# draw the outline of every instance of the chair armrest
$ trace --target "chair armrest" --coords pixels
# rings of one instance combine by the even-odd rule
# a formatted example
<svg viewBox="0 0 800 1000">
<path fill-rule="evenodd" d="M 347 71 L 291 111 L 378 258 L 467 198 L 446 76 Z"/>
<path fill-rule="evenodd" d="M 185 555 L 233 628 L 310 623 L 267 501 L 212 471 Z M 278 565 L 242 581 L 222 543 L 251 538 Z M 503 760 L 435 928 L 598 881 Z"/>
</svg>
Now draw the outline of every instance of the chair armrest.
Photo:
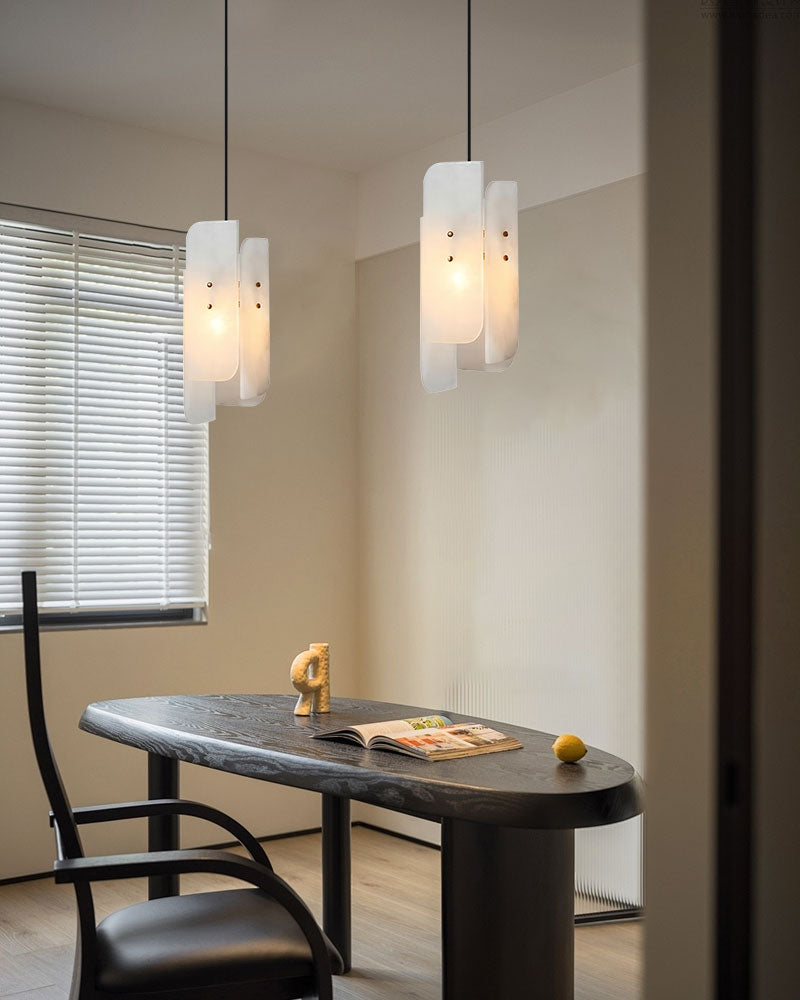
<svg viewBox="0 0 800 1000">
<path fill-rule="evenodd" d="M 286 909 L 295 920 L 309 943 L 317 981 L 318 1000 L 332 1000 L 331 963 L 328 946 L 318 925 L 303 901 L 291 887 L 271 870 L 249 859 L 218 850 L 180 850 L 138 854 L 58 860 L 55 864 L 55 882 L 60 883 L 78 883 L 143 877 L 154 875 L 173 875 L 197 873 L 210 873 L 234 878 L 261 889 Z"/>
<path fill-rule="evenodd" d="M 202 803 L 189 800 L 175 799 L 154 799 L 134 802 L 122 803 L 73 808 L 72 812 L 75 822 L 79 825 L 176 814 L 196 817 L 212 823 L 232 834 L 249 853 L 254 861 L 271 870 L 272 866 L 262 846 L 248 830 L 236 820 L 220 810 Z M 52 812 L 50 818 L 51 826 L 55 825 Z"/>
</svg>

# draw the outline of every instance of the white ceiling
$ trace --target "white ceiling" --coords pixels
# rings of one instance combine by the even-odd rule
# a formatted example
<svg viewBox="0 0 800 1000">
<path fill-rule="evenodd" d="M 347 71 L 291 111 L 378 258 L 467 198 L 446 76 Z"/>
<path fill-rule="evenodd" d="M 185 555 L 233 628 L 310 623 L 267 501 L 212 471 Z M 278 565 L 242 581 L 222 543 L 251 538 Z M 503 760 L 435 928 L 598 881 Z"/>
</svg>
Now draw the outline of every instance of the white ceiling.
<svg viewBox="0 0 800 1000">
<path fill-rule="evenodd" d="M 230 0 L 230 97 L 231 143 L 310 163 L 359 170 L 465 129 L 466 0 Z M 223 0 L 0 0 L 0 95 L 159 130 L 208 139 L 222 138 Z M 640 61 L 640 0 L 473 0 L 473 124 L 488 121 Z"/>
</svg>

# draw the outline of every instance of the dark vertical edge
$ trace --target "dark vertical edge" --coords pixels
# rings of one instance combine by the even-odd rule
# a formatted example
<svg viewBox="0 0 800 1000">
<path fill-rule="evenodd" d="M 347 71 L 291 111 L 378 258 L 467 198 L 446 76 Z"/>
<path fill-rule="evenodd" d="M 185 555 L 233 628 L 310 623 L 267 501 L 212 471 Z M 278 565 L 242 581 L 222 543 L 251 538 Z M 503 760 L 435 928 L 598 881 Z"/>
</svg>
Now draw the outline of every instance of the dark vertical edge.
<svg viewBox="0 0 800 1000">
<path fill-rule="evenodd" d="M 721 1000 L 747 1000 L 751 997 L 753 862 L 752 826 L 753 766 L 755 407 L 755 183 L 754 16 L 751 3 L 735 2 L 722 6 L 719 22 L 719 102 L 718 115 L 719 197 L 718 485 L 717 736 L 718 758 L 717 793 L 716 995 Z"/>
<path fill-rule="evenodd" d="M 352 960 L 351 925 L 351 831 L 350 800 L 338 796 L 322 794 L 322 866 L 323 888 L 323 926 L 326 933 L 339 952 L 343 960 L 345 972 L 350 971 Z"/>
<path fill-rule="evenodd" d="M 754 682 L 753 933 L 753 990 L 763 1000 L 797 996 L 800 991 L 800 953 L 796 941 L 797 888 L 800 884 L 800 855 L 797 844 L 800 821 L 800 786 L 790 766 L 800 753 L 800 618 L 797 607 L 800 590 L 800 364 L 798 256 L 797 247 L 800 224 L 800 3 L 789 0 L 758 20 L 756 36 L 756 264 L 757 270 L 756 529 L 755 672 Z"/>
<path fill-rule="evenodd" d="M 155 753 L 148 753 L 148 795 L 149 799 L 179 798 L 179 763 L 177 759 L 167 758 Z M 148 851 L 175 850 L 179 848 L 179 817 L 173 814 L 148 818 Z M 179 876 L 175 875 L 149 876 L 149 899 L 154 899 L 177 895 L 179 891 Z"/>
</svg>

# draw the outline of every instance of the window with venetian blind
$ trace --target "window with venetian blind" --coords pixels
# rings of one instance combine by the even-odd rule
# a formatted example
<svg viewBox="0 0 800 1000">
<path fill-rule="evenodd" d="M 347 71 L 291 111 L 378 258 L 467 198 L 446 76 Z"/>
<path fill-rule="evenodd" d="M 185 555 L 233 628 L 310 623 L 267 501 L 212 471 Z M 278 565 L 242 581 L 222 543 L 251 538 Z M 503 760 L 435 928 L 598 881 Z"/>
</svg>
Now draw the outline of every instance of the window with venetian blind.
<svg viewBox="0 0 800 1000">
<path fill-rule="evenodd" d="M 13 625 L 21 607 L 20 570 L 37 570 L 41 610 L 69 622 L 196 619 L 208 600 L 208 427 L 188 425 L 182 414 L 182 279 L 184 252 L 180 234 L 156 233 L 105 223 L 59 216 L 60 225 L 46 224 L 53 216 L 0 207 L 0 617 Z"/>
</svg>

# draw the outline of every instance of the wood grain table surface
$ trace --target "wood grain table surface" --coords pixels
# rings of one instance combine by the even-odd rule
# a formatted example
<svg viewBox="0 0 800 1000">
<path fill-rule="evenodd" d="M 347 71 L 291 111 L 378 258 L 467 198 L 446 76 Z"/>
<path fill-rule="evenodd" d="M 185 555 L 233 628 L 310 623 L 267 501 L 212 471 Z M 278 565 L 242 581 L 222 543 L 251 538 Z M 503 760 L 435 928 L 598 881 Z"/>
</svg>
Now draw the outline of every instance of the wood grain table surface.
<svg viewBox="0 0 800 1000">
<path fill-rule="evenodd" d="M 333 699 L 331 713 L 307 718 L 293 715 L 293 695 L 221 694 L 149 697 L 100 702 L 87 706 L 80 723 L 81 729 L 159 755 L 255 778 L 366 802 L 397 811 L 434 818 L 452 818 L 528 829 L 571 829 L 616 823 L 642 812 L 642 780 L 629 763 L 592 746 L 580 764 L 561 764 L 551 752 L 554 735 L 438 709 L 353 699 Z M 448 715 L 454 722 L 479 721 L 519 739 L 523 749 L 443 761 L 431 762 L 380 750 L 366 750 L 352 743 L 312 740 L 313 733 L 339 727 L 435 713 Z"/>
</svg>

